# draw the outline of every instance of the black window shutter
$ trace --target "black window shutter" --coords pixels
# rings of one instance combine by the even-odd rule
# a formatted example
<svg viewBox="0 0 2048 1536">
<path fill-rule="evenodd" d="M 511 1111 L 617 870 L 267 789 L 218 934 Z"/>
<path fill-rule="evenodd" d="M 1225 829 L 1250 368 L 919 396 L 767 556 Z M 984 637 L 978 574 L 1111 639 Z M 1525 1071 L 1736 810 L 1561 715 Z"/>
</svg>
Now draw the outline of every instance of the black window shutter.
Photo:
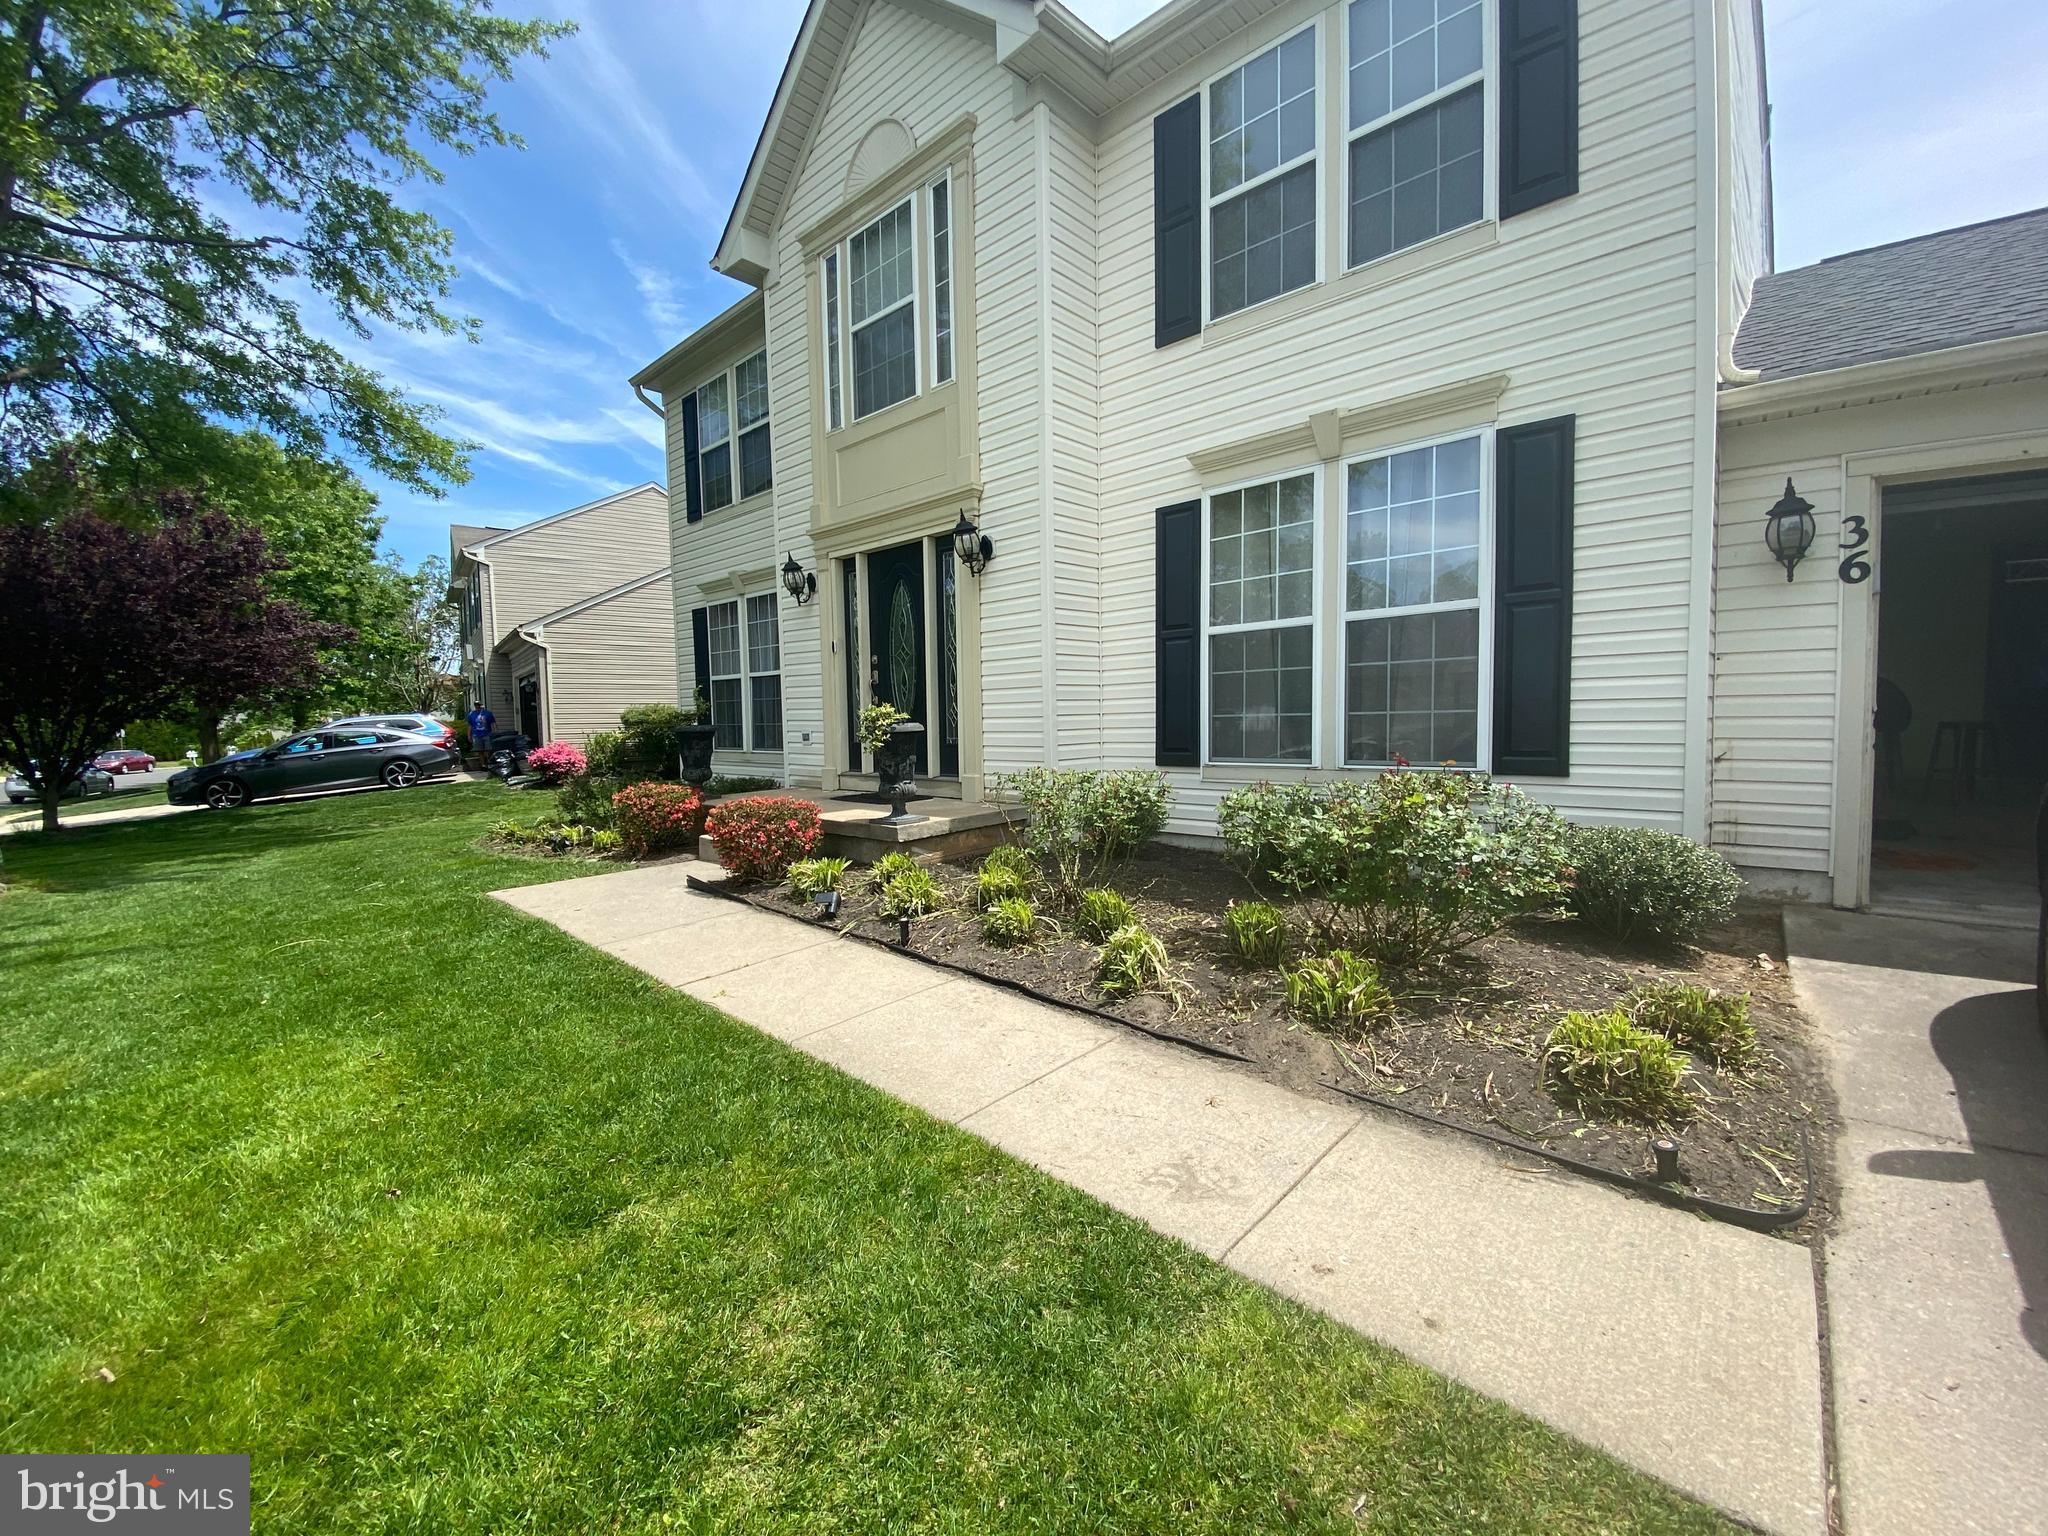
<svg viewBox="0 0 2048 1536">
<path fill-rule="evenodd" d="M 693 390 L 682 402 L 686 499 L 686 521 L 694 523 L 703 517 L 703 492 L 699 452 L 698 406 L 696 394 Z"/>
<path fill-rule="evenodd" d="M 1493 769 L 1504 776 L 1566 777 L 1568 772 L 1575 417 L 1566 416 L 1501 430 L 1496 440 L 1496 510 L 1495 639 Z"/>
<path fill-rule="evenodd" d="M 1500 148 L 1500 217 L 1508 218 L 1572 195 L 1578 191 L 1578 45 L 1577 0 L 1500 0 L 1501 102 L 1499 116 Z"/>
<path fill-rule="evenodd" d="M 691 614 L 694 663 L 695 689 L 705 700 L 709 700 L 711 681 L 708 648 L 708 607 L 695 607 Z"/>
<path fill-rule="evenodd" d="M 1161 347 L 1197 334 L 1201 327 L 1201 101 L 1199 95 L 1189 97 L 1154 117 L 1155 313 L 1155 346 Z"/>
<path fill-rule="evenodd" d="M 1163 767 L 1200 767 L 1200 630 L 1201 594 L 1200 501 L 1192 501 L 1158 509 L 1156 516 L 1155 574 L 1156 594 L 1156 763 Z"/>
</svg>

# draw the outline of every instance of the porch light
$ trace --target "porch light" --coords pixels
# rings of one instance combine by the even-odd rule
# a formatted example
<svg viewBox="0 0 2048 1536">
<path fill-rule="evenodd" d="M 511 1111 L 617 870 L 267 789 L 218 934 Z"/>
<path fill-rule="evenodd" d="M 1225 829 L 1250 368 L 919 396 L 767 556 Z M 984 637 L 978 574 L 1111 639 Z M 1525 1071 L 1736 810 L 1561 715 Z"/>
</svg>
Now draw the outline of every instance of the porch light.
<svg viewBox="0 0 2048 1536">
<path fill-rule="evenodd" d="M 976 525 L 963 509 L 952 532 L 952 538 L 956 559 L 977 577 L 992 559 L 994 551 L 993 543 L 987 536 L 980 533 Z"/>
<path fill-rule="evenodd" d="M 1816 534 L 1816 525 L 1811 504 L 1797 495 L 1789 476 L 1784 494 L 1768 513 L 1765 534 L 1767 547 L 1773 556 L 1786 569 L 1788 582 L 1792 580 L 1795 567 L 1811 548 Z"/>
<path fill-rule="evenodd" d="M 817 584 L 815 575 L 807 571 L 794 559 L 793 552 L 789 552 L 780 571 L 783 587 L 799 606 L 804 605 L 815 595 Z"/>
</svg>

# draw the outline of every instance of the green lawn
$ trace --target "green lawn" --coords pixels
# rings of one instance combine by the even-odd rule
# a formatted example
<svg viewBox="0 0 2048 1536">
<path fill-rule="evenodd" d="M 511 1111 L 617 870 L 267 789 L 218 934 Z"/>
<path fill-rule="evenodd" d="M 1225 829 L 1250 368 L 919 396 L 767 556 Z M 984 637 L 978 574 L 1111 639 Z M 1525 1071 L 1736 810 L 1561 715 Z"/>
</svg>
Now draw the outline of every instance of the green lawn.
<svg viewBox="0 0 2048 1536">
<path fill-rule="evenodd" d="M 1372 1346 L 978 1143 L 484 898 L 490 889 L 593 871 L 479 853 L 473 842 L 507 802 L 500 786 L 464 784 L 14 837 L 0 845 L 12 891 L 0 898 L 0 1443 L 13 1450 L 251 1451 L 259 1532 L 1084 1531 L 1660 1532 L 1722 1530 L 1716 1517 L 1598 1455 Z"/>
<path fill-rule="evenodd" d="M 67 823 L 76 817 L 92 816 L 106 811 L 167 804 L 167 792 L 163 785 L 136 784 L 132 787 L 117 777 L 113 794 L 87 800 L 65 800 L 60 803 L 60 821 Z M 23 820 L 33 822 L 40 819 L 40 803 L 29 801 L 19 805 L 8 802 L 0 805 L 0 820 L 10 821 Z"/>
</svg>

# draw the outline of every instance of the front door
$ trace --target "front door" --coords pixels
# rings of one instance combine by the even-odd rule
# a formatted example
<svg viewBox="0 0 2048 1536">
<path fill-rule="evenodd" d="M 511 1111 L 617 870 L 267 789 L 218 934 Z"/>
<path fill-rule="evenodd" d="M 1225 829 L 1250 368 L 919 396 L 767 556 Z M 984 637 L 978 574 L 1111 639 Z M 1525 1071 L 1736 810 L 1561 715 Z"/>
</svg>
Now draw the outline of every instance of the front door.
<svg viewBox="0 0 2048 1536">
<path fill-rule="evenodd" d="M 517 684 L 519 729 L 535 747 L 542 744 L 538 686 L 537 677 L 529 676 L 519 680 Z"/>
<path fill-rule="evenodd" d="M 867 637 L 869 652 L 870 697 L 874 703 L 889 702 L 911 719 L 928 727 L 923 550 L 920 543 L 914 542 L 869 554 L 867 558 L 868 574 Z M 921 775 L 930 771 L 926 745 L 921 741 L 916 768 Z"/>
</svg>

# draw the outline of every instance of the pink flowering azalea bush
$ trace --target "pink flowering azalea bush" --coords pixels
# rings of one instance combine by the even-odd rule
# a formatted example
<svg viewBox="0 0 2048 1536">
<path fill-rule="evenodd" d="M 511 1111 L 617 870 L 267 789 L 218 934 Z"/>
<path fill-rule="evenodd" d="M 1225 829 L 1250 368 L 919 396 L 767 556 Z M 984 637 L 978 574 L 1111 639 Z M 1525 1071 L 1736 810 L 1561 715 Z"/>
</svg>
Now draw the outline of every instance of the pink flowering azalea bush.
<svg viewBox="0 0 2048 1536">
<path fill-rule="evenodd" d="M 630 785 L 611 796 L 621 844 L 628 857 L 641 858 L 694 845 L 704 825 L 703 801 L 695 788 L 675 783 L 655 781 Z"/>
<path fill-rule="evenodd" d="M 732 800 L 720 804 L 711 811 L 705 827 L 713 840 L 721 865 L 738 880 L 780 883 L 793 861 L 811 855 L 823 835 L 819 808 L 804 800 L 785 796 L 764 796 Z"/>
<path fill-rule="evenodd" d="M 527 758 L 528 767 L 540 776 L 545 785 L 557 785 L 567 780 L 584 774 L 587 768 L 587 759 L 581 750 L 565 742 L 555 741 L 529 752 Z"/>
</svg>

